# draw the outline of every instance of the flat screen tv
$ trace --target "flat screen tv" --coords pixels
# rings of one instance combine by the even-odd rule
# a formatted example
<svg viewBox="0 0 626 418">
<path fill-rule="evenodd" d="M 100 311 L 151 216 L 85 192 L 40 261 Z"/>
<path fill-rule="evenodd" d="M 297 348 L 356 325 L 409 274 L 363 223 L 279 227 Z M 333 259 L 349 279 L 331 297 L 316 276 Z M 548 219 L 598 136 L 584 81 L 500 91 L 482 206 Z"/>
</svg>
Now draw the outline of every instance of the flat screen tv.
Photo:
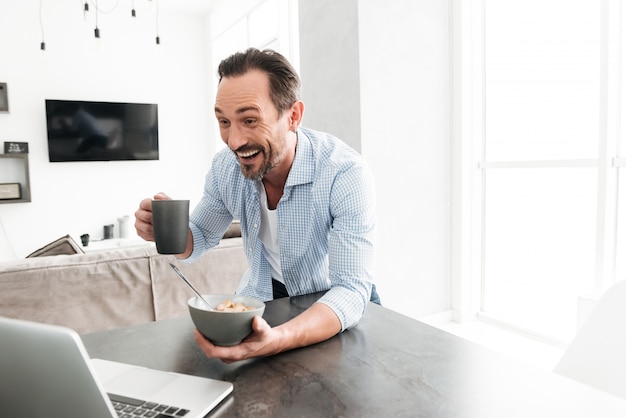
<svg viewBox="0 0 626 418">
<path fill-rule="evenodd" d="M 144 160 L 159 160 L 158 135 L 158 104 L 54 100 L 46 99 L 46 110 L 49 162 Z"/>
</svg>

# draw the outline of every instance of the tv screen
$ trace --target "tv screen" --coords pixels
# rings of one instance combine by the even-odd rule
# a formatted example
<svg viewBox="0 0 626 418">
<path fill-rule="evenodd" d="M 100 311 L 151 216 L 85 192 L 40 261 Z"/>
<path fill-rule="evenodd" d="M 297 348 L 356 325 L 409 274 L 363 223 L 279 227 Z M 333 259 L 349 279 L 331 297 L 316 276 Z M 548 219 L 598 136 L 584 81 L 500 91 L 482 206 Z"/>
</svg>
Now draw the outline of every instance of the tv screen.
<svg viewBox="0 0 626 418">
<path fill-rule="evenodd" d="M 47 134 L 49 158 L 50 162 L 87 161 L 152 160 L 159 160 L 158 137 L 158 104 L 54 100 L 46 99 Z"/>
</svg>

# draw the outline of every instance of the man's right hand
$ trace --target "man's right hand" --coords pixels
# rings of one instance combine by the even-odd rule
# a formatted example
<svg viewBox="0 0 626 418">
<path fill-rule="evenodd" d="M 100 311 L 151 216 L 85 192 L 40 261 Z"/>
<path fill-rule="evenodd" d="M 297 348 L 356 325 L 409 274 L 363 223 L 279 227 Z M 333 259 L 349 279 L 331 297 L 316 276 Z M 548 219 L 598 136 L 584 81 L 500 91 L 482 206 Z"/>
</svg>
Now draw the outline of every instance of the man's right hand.
<svg viewBox="0 0 626 418">
<path fill-rule="evenodd" d="M 138 210 L 135 213 L 135 228 L 137 232 L 137 235 L 147 241 L 154 241 L 154 236 L 152 220 L 152 200 L 163 200 L 172 199 L 164 193 L 160 192 L 155 195 L 153 199 L 148 198 L 144 199 L 140 202 Z"/>
</svg>

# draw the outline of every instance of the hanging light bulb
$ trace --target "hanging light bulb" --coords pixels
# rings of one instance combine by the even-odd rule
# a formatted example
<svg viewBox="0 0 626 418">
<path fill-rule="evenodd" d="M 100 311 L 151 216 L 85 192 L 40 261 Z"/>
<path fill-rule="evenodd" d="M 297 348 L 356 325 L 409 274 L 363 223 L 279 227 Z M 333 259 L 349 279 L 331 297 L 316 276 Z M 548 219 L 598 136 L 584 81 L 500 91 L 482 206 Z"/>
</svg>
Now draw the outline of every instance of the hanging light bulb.
<svg viewBox="0 0 626 418">
<path fill-rule="evenodd" d="M 160 45 L 159 28 L 159 2 L 160 1 L 156 0 L 156 43 L 158 45 Z"/>
<path fill-rule="evenodd" d="M 94 34 L 95 38 L 100 38 L 100 32 L 98 26 L 98 4 L 97 0 L 96 1 L 95 7 L 96 9 L 95 15 L 96 17 L 96 23 L 94 31 Z"/>
<path fill-rule="evenodd" d="M 89 11 L 89 5 L 87 0 L 85 0 L 83 7 L 83 15 L 84 21 L 87 21 L 87 15 Z"/>
<path fill-rule="evenodd" d="M 41 34 L 42 40 L 40 44 L 40 48 L 41 50 L 45 50 L 44 29 L 43 25 L 42 12 L 42 6 L 43 0 L 40 0 L 39 11 L 40 26 L 41 30 Z"/>
</svg>

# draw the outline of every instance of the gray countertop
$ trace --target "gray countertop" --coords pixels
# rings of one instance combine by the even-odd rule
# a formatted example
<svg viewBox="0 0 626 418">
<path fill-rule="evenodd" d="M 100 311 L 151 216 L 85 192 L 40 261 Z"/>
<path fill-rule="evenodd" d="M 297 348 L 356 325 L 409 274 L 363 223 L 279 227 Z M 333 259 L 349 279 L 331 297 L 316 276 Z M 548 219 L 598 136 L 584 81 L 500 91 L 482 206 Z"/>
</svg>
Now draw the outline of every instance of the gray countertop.
<svg viewBox="0 0 626 418">
<path fill-rule="evenodd" d="M 83 340 L 91 357 L 125 362 L 153 368 L 229 381 L 234 384 L 233 394 L 208 416 L 241 417 L 259 416 L 284 417 L 457 417 L 461 418 L 544 417 L 626 417 L 626 400 L 609 395 L 555 374 L 536 369 L 378 305 L 370 304 L 367 313 L 356 327 L 322 343 L 270 357 L 244 361 L 229 365 L 206 357 L 197 347 L 193 338 L 193 325 L 189 317 L 165 320 L 132 327 L 83 335 Z M 264 316 L 272 326 L 286 321 L 311 305 L 321 294 L 274 300 L 268 303 Z"/>
</svg>

